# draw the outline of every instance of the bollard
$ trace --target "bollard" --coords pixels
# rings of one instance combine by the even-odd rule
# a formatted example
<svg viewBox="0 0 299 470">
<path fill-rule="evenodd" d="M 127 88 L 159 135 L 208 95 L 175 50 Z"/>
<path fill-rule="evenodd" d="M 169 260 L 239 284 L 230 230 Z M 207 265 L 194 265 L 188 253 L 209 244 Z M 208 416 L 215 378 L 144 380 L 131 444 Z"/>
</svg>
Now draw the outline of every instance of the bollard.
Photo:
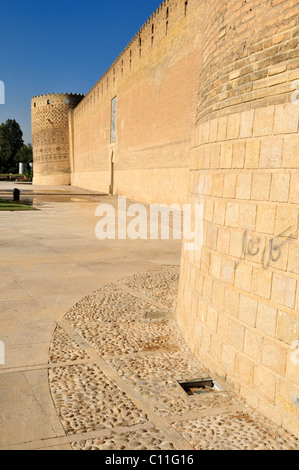
<svg viewBox="0 0 299 470">
<path fill-rule="evenodd" d="M 19 191 L 16 187 L 13 192 L 13 198 L 14 202 L 19 202 L 20 200 L 20 189 Z"/>
</svg>

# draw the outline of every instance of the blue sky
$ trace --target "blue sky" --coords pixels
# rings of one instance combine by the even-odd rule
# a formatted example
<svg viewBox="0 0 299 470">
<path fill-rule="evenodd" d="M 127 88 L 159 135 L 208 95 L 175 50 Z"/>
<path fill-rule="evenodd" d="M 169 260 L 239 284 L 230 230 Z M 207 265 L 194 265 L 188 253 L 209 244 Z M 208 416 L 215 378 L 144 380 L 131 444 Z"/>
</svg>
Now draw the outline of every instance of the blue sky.
<svg viewBox="0 0 299 470">
<path fill-rule="evenodd" d="M 25 144 L 31 142 L 31 121 L 30 108 L 31 98 L 36 95 L 61 92 L 85 93 L 90 90 L 135 35 L 138 30 L 163 0 L 50 0 L 11 0 L 0 3 L 0 80 L 5 83 L 5 105 L 0 105 L 0 124 L 8 119 L 16 119 L 23 131 Z"/>
</svg>

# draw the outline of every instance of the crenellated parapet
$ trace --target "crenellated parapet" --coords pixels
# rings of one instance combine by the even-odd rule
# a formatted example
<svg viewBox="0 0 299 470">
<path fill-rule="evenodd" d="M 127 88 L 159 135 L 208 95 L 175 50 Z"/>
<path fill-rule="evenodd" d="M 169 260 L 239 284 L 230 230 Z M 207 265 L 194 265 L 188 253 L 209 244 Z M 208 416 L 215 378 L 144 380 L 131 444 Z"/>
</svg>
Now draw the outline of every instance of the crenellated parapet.
<svg viewBox="0 0 299 470">
<path fill-rule="evenodd" d="M 44 94 L 33 97 L 31 104 L 33 108 L 40 106 L 51 105 L 68 105 L 68 109 L 72 109 L 78 105 L 80 101 L 84 98 L 84 94 L 61 93 L 55 93 L 57 94 L 51 93 L 53 94 Z"/>
<path fill-rule="evenodd" d="M 142 59 L 153 52 L 155 46 L 169 35 L 170 36 L 176 29 L 182 20 L 188 21 L 191 11 L 198 7 L 193 0 L 178 0 L 175 2 L 171 0 L 165 0 L 159 6 L 139 29 L 131 40 L 91 90 L 87 94 L 85 98 L 78 107 L 77 112 L 88 107 L 91 100 L 98 99 L 100 96 L 105 97 L 109 91 L 117 86 L 124 78 L 129 76 L 131 73 L 135 73 L 137 68 L 142 64 Z"/>
</svg>

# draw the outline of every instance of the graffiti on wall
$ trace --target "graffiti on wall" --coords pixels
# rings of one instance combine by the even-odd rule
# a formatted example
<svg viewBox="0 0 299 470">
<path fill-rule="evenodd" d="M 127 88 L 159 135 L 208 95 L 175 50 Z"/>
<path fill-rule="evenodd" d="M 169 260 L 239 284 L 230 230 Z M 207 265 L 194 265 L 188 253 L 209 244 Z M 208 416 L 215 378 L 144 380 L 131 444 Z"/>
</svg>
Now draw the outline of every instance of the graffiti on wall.
<svg viewBox="0 0 299 470">
<path fill-rule="evenodd" d="M 295 238 L 296 234 L 292 233 L 288 235 L 288 234 L 294 227 L 290 226 L 290 227 L 275 237 L 271 238 L 264 243 L 262 238 L 258 236 L 254 236 L 248 233 L 248 231 L 244 231 L 243 235 L 242 244 L 242 251 L 241 258 L 242 260 L 249 256 L 254 258 L 258 258 L 260 263 L 264 269 L 268 269 L 272 264 L 278 262 L 282 255 L 282 250 L 284 246 L 288 243 L 288 241 Z M 235 266 L 237 267 L 241 261 Z"/>
</svg>

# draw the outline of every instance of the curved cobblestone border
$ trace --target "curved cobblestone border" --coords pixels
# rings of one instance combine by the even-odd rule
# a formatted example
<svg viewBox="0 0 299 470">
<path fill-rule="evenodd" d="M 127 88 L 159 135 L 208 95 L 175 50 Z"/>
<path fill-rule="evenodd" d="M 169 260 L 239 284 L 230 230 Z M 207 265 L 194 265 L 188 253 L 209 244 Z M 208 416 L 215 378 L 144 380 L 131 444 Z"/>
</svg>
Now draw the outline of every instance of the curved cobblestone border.
<svg viewBox="0 0 299 470">
<path fill-rule="evenodd" d="M 244 449 L 299 449 L 298 440 L 285 432 L 254 411 L 233 393 L 225 391 L 211 394 L 188 396 L 179 385 L 178 381 L 210 376 L 209 372 L 189 351 L 171 315 L 175 309 L 179 274 L 179 267 L 167 266 L 161 269 L 129 277 L 114 284 L 110 284 L 79 301 L 58 325 L 51 342 L 49 354 L 49 384 L 55 406 L 66 434 L 71 439 L 73 450 L 125 450 Z"/>
</svg>

